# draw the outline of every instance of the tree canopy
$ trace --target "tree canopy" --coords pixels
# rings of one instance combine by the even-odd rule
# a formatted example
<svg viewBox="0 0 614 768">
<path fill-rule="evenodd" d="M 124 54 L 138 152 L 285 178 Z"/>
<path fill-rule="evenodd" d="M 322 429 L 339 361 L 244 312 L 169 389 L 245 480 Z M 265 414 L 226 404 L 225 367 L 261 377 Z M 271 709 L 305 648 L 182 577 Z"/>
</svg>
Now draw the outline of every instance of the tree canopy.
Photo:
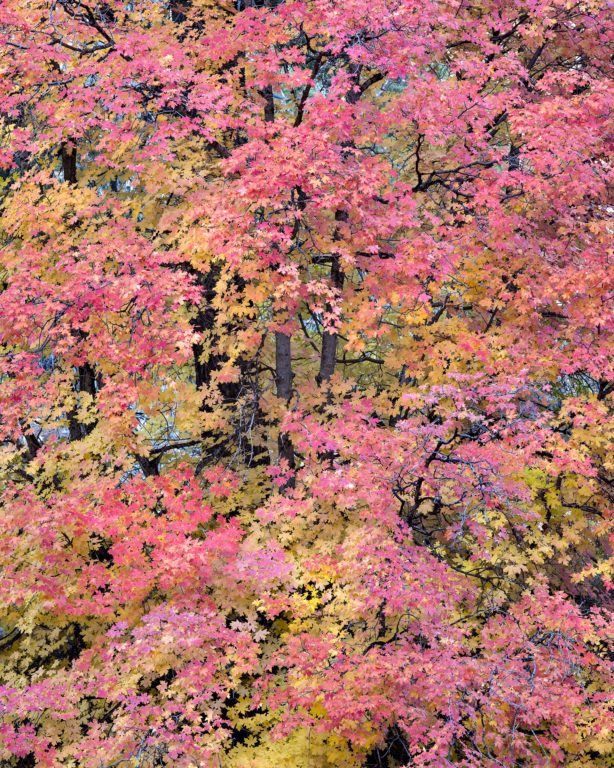
<svg viewBox="0 0 614 768">
<path fill-rule="evenodd" d="M 611 766 L 612 409 L 614 378 L 612 363 L 612 18 L 601 0 L 2 0 L 0 15 L 0 763 L 8 768 L 59 767 L 298 768 Z"/>
</svg>

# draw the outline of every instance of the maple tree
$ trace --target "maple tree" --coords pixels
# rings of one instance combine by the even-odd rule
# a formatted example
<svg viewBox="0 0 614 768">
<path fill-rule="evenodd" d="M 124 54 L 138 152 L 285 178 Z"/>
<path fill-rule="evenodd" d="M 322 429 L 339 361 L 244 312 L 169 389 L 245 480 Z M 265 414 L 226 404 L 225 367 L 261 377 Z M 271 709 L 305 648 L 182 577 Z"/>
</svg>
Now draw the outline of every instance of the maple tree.
<svg viewBox="0 0 614 768">
<path fill-rule="evenodd" d="M 0 5 L 0 296 L 0 762 L 8 768 L 39 766 L 467 766 L 607 766 L 611 760 L 612 415 L 611 290 L 612 23 L 605 4 L 596 1 L 328 0 L 4 0 Z"/>
</svg>

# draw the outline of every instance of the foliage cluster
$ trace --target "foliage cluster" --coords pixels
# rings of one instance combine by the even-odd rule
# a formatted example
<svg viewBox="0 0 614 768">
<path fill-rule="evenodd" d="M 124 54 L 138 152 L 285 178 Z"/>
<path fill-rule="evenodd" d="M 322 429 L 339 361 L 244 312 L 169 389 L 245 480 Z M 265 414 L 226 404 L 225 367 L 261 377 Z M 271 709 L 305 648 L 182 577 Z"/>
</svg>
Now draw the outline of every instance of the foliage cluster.
<svg viewBox="0 0 614 768">
<path fill-rule="evenodd" d="M 611 532 L 612 473 L 611 244 L 612 18 L 599 0 L 5 0 L 0 3 L 0 669 L 0 763 L 4 766 L 269 768 L 611 766 Z"/>
</svg>

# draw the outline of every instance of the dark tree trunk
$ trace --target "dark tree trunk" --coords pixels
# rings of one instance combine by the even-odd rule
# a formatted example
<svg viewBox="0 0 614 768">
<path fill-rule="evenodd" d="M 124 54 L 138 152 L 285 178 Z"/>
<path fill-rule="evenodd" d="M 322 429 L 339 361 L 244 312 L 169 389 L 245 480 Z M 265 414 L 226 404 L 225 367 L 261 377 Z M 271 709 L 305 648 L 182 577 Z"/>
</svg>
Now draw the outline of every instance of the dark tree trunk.
<svg viewBox="0 0 614 768">
<path fill-rule="evenodd" d="M 320 367 L 316 379 L 319 385 L 331 378 L 335 371 L 337 355 L 338 333 L 324 330 L 322 337 L 322 346 L 320 360 Z M 333 254 L 331 268 L 330 277 L 333 288 L 339 292 L 342 290 L 344 282 L 344 274 L 340 264 L 339 255 Z M 345 222 L 349 219 L 346 211 L 337 210 L 334 218 L 338 222 Z M 340 239 L 338 226 L 333 238 L 335 240 Z"/>
</svg>

